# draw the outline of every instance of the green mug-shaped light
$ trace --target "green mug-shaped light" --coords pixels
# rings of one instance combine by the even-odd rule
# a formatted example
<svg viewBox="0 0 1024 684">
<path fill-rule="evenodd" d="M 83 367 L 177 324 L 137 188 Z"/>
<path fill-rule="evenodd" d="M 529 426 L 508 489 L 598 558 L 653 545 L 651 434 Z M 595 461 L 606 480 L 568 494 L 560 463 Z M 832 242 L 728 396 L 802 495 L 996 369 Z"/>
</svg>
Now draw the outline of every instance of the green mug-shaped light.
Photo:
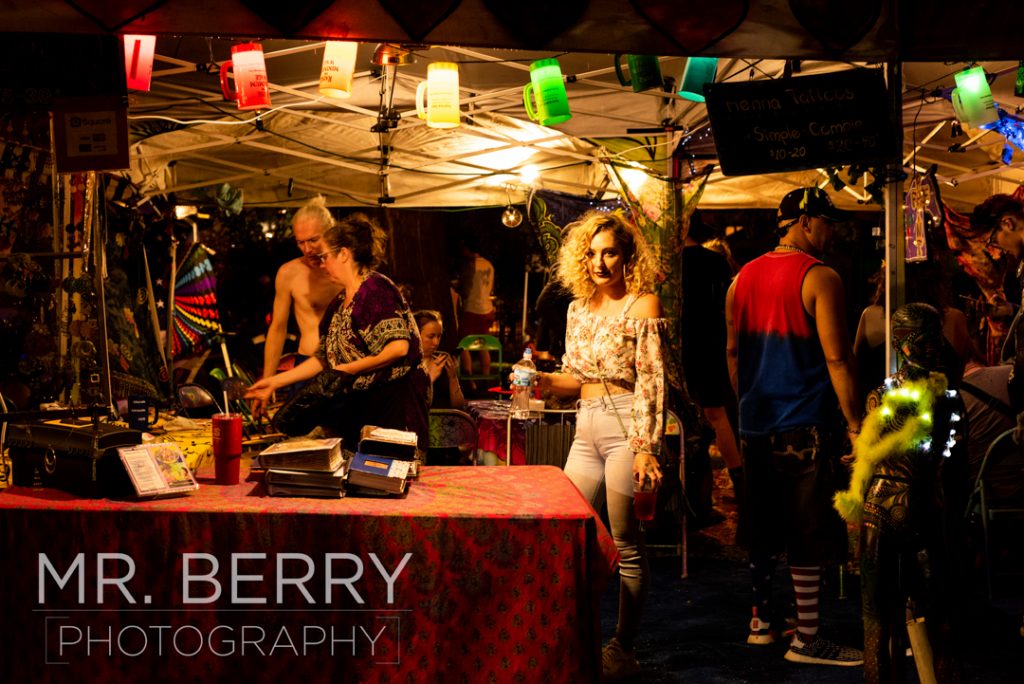
<svg viewBox="0 0 1024 684">
<path fill-rule="evenodd" d="M 681 86 L 677 94 L 684 99 L 697 102 L 704 102 L 705 98 L 703 88 L 705 84 L 714 82 L 717 71 L 717 58 L 699 57 L 689 57 L 683 72 Z"/>
<path fill-rule="evenodd" d="M 957 86 L 951 93 L 952 103 L 959 119 L 973 128 L 997 121 L 999 117 L 983 67 L 978 66 L 956 73 L 955 78 Z"/>
<path fill-rule="evenodd" d="M 531 82 L 524 87 L 523 100 L 528 117 L 544 126 L 557 124 L 569 120 L 572 116 L 569 107 L 566 91 L 558 59 L 553 58 L 534 61 L 530 67 Z M 531 100 L 537 101 L 535 108 Z M 532 90 L 534 97 L 530 98 Z"/>
<path fill-rule="evenodd" d="M 640 92 L 654 88 L 661 88 L 663 80 L 658 57 L 653 55 L 626 55 L 629 78 L 623 73 L 621 62 L 622 54 L 616 54 L 614 64 L 617 77 L 622 86 L 631 86 L 634 92 Z"/>
</svg>

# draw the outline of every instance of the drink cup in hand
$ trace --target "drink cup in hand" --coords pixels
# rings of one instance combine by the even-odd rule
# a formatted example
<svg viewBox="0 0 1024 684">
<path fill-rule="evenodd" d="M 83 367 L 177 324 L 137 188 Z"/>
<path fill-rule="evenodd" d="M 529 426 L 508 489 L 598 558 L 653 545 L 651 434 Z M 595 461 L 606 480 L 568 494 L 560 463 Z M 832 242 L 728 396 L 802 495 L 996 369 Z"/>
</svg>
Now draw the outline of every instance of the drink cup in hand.
<svg viewBox="0 0 1024 684">
<path fill-rule="evenodd" d="M 657 495 L 657 489 L 655 484 L 650 478 L 644 477 L 641 480 L 633 479 L 633 496 L 634 511 L 636 518 L 640 521 L 650 521 L 654 519 Z"/>
</svg>

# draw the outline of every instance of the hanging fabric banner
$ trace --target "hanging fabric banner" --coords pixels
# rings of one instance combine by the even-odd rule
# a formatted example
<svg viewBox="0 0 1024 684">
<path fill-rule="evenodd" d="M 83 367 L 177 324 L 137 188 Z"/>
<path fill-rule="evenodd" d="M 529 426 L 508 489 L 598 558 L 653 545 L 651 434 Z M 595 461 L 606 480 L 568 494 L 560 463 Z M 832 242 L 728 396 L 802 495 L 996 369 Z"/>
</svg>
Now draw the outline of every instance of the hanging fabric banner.
<svg viewBox="0 0 1024 684">
<path fill-rule="evenodd" d="M 216 297 L 216 281 L 208 250 L 201 244 L 193 244 L 176 272 L 173 317 L 173 335 L 172 358 L 193 354 L 207 347 L 210 338 L 223 332 L 219 318 Z"/>
</svg>

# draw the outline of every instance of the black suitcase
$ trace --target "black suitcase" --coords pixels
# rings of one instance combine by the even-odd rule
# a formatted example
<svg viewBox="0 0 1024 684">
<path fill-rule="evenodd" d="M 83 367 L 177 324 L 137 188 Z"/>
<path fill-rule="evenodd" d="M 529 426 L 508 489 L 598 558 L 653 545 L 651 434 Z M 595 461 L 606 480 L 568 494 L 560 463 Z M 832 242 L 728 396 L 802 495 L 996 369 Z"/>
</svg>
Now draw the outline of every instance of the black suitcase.
<svg viewBox="0 0 1024 684">
<path fill-rule="evenodd" d="M 139 445 L 143 439 L 140 431 L 85 419 L 58 419 L 8 425 L 7 442 L 12 463 L 13 485 L 18 486 L 41 486 L 57 488 L 80 496 L 92 498 L 125 496 L 133 492 L 131 484 L 118 455 L 117 447 Z"/>
</svg>

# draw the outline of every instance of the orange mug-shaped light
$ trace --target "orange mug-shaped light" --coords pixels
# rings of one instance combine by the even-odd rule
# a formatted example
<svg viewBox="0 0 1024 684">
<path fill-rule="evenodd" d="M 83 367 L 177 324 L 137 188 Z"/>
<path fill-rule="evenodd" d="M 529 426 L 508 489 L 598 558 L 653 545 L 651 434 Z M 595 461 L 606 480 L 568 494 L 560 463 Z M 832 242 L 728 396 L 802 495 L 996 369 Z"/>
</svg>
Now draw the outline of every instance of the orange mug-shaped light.
<svg viewBox="0 0 1024 684">
<path fill-rule="evenodd" d="M 243 111 L 269 108 L 271 104 L 267 76 L 262 47 L 259 43 L 245 43 L 232 46 L 232 59 L 222 63 L 220 70 L 220 82 L 225 99 L 236 101 L 238 109 Z M 232 92 L 228 82 L 228 70 L 233 72 L 236 92 Z"/>
<path fill-rule="evenodd" d="M 459 79 L 458 64 L 450 62 L 433 62 L 428 67 L 428 80 L 417 85 L 416 106 L 419 118 L 426 119 L 428 128 L 452 128 L 460 125 L 459 109 L 460 105 L 459 92 Z"/>
</svg>

